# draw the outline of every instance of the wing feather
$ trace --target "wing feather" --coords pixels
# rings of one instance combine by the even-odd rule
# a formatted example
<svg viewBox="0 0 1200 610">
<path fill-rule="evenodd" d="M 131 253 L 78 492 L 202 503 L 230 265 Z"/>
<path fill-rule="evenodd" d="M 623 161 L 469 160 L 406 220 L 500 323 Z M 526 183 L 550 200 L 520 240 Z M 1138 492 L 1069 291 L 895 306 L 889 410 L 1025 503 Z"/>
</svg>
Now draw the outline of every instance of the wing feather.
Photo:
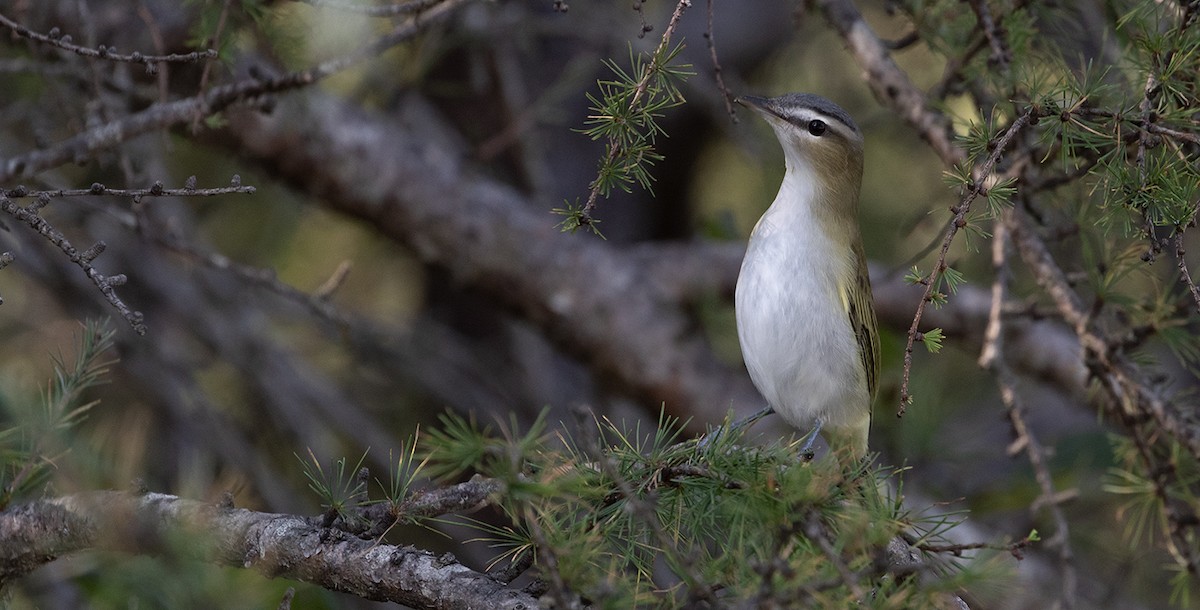
<svg viewBox="0 0 1200 610">
<path fill-rule="evenodd" d="M 866 262 L 865 252 L 860 242 L 853 246 L 856 268 L 856 276 L 851 284 L 844 285 L 843 300 L 849 317 L 849 321 L 858 342 L 868 394 L 873 403 L 878 387 L 880 348 L 877 320 L 873 305 L 873 299 Z"/>
</svg>

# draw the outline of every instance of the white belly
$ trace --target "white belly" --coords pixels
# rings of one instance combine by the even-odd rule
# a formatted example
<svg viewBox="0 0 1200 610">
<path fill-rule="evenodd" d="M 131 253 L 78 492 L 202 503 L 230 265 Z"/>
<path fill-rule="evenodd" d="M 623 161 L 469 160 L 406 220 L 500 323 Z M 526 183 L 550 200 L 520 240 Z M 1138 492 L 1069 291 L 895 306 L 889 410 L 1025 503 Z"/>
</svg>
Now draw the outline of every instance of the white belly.
<svg viewBox="0 0 1200 610">
<path fill-rule="evenodd" d="M 768 212 L 755 229 L 736 285 L 735 306 L 738 334 L 745 363 L 753 382 L 771 407 L 793 426 L 805 431 L 819 422 L 832 428 L 858 427 L 869 418 L 869 404 L 858 346 L 839 289 L 839 278 L 853 278 L 855 260 L 846 246 L 838 248 L 810 222 L 793 222 Z M 786 224 L 772 224 L 773 216 Z"/>
</svg>

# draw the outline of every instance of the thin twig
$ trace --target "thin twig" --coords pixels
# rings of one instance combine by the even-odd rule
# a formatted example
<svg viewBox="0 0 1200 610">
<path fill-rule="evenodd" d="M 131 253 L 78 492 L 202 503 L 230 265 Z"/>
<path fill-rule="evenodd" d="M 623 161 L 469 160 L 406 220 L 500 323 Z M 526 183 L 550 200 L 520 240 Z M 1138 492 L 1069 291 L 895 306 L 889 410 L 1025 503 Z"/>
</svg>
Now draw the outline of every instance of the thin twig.
<svg viewBox="0 0 1200 610">
<path fill-rule="evenodd" d="M 281 281 L 273 269 L 253 266 L 239 263 L 220 253 L 205 250 L 176 237 L 173 232 L 164 227 L 154 227 L 146 214 L 140 212 L 141 200 L 146 196 L 155 196 L 154 192 L 146 193 L 146 189 L 124 191 L 110 188 L 108 194 L 134 193 L 134 214 L 110 212 L 124 227 L 156 245 L 211 269 L 231 274 L 242 281 L 273 293 L 300 305 L 319 318 L 326 320 L 343 332 L 353 324 L 350 317 L 331 302 L 331 298 L 348 273 L 348 264 L 343 262 L 323 284 L 310 294 Z M 156 195 L 169 196 L 208 196 L 227 193 L 254 193 L 254 187 L 240 186 L 215 189 L 161 189 Z M 150 191 L 160 188 L 161 184 L 157 183 Z"/>
<path fill-rule="evenodd" d="M 647 33 L 653 31 L 653 25 L 648 23 L 646 19 L 644 7 L 645 0 L 632 0 L 632 9 L 637 13 L 640 21 L 640 30 L 638 36 L 639 39 L 644 38 Z"/>
<path fill-rule="evenodd" d="M 669 45 L 672 36 L 676 29 L 684 11 L 691 6 L 691 0 L 678 0 L 677 4 L 659 43 L 651 57 L 657 58 L 662 57 Z M 580 225 L 590 225 L 596 222 L 592 214 L 597 204 L 598 198 L 602 189 L 602 182 L 598 177 L 591 185 L 586 203 L 580 210 L 578 221 Z M 651 61 L 644 69 L 640 79 L 634 88 L 627 108 L 635 108 L 641 100 L 656 72 L 655 62 Z M 610 136 L 608 144 L 608 151 L 604 165 L 611 164 L 617 157 L 622 147 L 617 140 L 617 136 Z"/>
<path fill-rule="evenodd" d="M 206 42 L 210 45 L 216 44 L 223 34 L 233 0 L 225 0 L 218 18 L 216 26 L 211 36 Z M 208 82 L 214 63 L 211 59 L 204 63 L 198 84 L 197 91 L 202 92 L 208 88 Z M 203 117 L 198 115 L 192 126 L 193 130 L 198 129 L 199 122 Z"/>
<path fill-rule="evenodd" d="M 978 25 L 988 43 L 991 48 L 991 53 L 989 57 L 989 63 L 1006 72 L 1011 61 L 1011 52 L 1008 48 L 985 0 L 969 0 L 969 3 L 977 18 Z"/>
<path fill-rule="evenodd" d="M 972 203 L 980 194 L 986 194 L 985 184 L 992 174 L 1001 157 L 1013 140 L 1029 123 L 1035 111 L 1032 106 L 1016 118 L 996 141 L 991 153 L 981 166 L 973 171 L 974 178 L 957 205 L 951 208 L 954 213 L 953 220 L 947 228 L 934 267 L 926 277 L 921 280 L 924 290 L 907 335 L 900 392 L 898 416 L 903 416 L 910 400 L 909 383 L 914 347 L 919 331 L 919 326 L 926 306 L 932 299 L 932 295 L 940 277 L 947 267 L 946 261 L 950 247 L 959 230 L 967 226 L 967 217 Z"/>
<path fill-rule="evenodd" d="M 593 455 L 603 474 L 615 484 L 620 498 L 626 502 L 631 513 L 643 521 L 655 538 L 661 553 L 667 554 L 666 559 L 681 568 L 681 576 L 687 584 L 692 599 L 716 603 L 713 586 L 706 583 L 703 575 L 696 567 L 692 555 L 678 552 L 677 548 L 678 540 L 669 535 L 663 528 L 653 503 L 642 499 L 616 466 L 610 453 L 603 451 L 594 435 L 582 434 L 589 452 Z M 592 424 L 599 430 L 600 424 L 591 410 L 584 407 L 579 410 L 581 416 L 590 416 Z"/>
<path fill-rule="evenodd" d="M 16 35 L 44 44 L 65 50 L 81 56 L 119 62 L 140 63 L 149 66 L 159 63 L 191 63 L 217 57 L 217 50 L 211 49 L 184 54 L 146 55 L 136 52 L 129 54 L 118 54 L 113 48 L 100 45 L 96 49 L 73 44 L 69 35 L 61 35 L 56 28 L 45 34 L 33 31 L 0 13 L 0 25 L 10 30 Z"/>
<path fill-rule="evenodd" d="M 995 373 L 1000 393 L 1016 438 L 1010 446 L 1010 455 L 1025 452 L 1042 493 L 1030 508 L 1034 513 L 1042 507 L 1048 508 L 1055 527 L 1055 534 L 1048 544 L 1057 550 L 1060 566 L 1062 607 L 1068 609 L 1075 607 L 1078 581 L 1073 561 L 1073 551 L 1070 544 L 1069 524 L 1061 507 L 1061 495 L 1056 489 L 1047 462 L 1046 450 L 1030 428 L 1025 416 L 1025 407 L 1016 394 L 1016 376 L 1009 367 L 1004 354 L 1002 303 L 1007 301 L 1010 276 L 1009 261 L 1009 249 L 1014 211 L 1007 208 L 995 226 L 992 243 L 992 260 L 994 277 L 991 306 L 983 349 L 979 360 L 980 366 Z"/>
<path fill-rule="evenodd" d="M 61 250 L 71 262 L 79 266 L 100 291 L 108 302 L 114 307 L 139 335 L 144 335 L 147 331 L 142 313 L 131 309 L 116 293 L 115 288 L 124 284 L 128 279 L 122 274 L 107 276 L 101 273 L 90 263 L 104 251 L 106 244 L 101 240 L 88 249 L 81 252 L 55 227 L 39 215 L 39 211 L 48 200 L 41 199 L 24 207 L 18 205 L 4 194 L 0 194 L 0 210 L 29 226 Z"/>
<path fill-rule="evenodd" d="M 335 0 L 299 0 L 302 2 L 317 7 L 335 9 L 341 11 L 360 14 L 373 17 L 386 17 L 416 13 L 426 10 L 443 0 L 411 0 L 381 5 L 371 5 Z"/>
<path fill-rule="evenodd" d="M 1048 466 L 1047 452 L 1027 423 L 1024 404 L 1017 397 L 1015 389 L 1016 377 L 1001 357 L 993 363 L 991 369 L 996 376 L 1002 402 L 1005 407 L 1016 438 L 1011 446 L 1013 451 L 1024 452 L 1032 468 L 1041 493 L 1029 508 L 1034 514 L 1043 507 L 1047 508 L 1054 523 L 1054 535 L 1047 542 L 1047 546 L 1056 549 L 1059 563 L 1061 607 L 1069 609 L 1075 607 L 1078 581 L 1070 538 L 1069 523 L 1060 505 L 1067 499 L 1075 497 L 1075 492 L 1060 492 L 1055 489 L 1053 478 Z"/>
<path fill-rule="evenodd" d="M 1175 244 L 1176 248 L 1175 253 L 1177 266 L 1179 270 L 1181 281 L 1185 284 L 1195 303 L 1198 311 L 1200 311 L 1200 292 L 1193 280 L 1186 262 L 1184 243 L 1184 232 L 1180 229 L 1175 236 Z"/>
<path fill-rule="evenodd" d="M 775 577 L 778 574 L 789 581 L 794 572 L 786 559 L 792 555 L 796 541 L 795 533 L 792 527 L 781 527 L 774 538 L 772 551 L 768 560 L 760 562 L 756 568 L 761 578 L 759 588 L 753 601 L 753 607 L 761 608 L 770 606 L 765 605 L 765 601 L 772 598 L 776 594 Z"/>
<path fill-rule="evenodd" d="M 738 120 L 732 102 L 732 95 L 723 79 L 722 68 L 719 62 L 715 42 L 715 32 L 713 14 L 714 0 L 707 0 L 706 12 L 707 20 L 706 30 L 704 34 L 709 52 L 715 80 L 725 106 L 726 111 L 730 118 L 732 123 L 737 124 Z"/>
<path fill-rule="evenodd" d="M 1090 315 L 1045 246 L 1023 219 L 1022 212 L 1016 210 L 1013 232 L 1015 244 L 1043 290 L 1050 295 L 1064 320 L 1073 327 L 1085 352 L 1085 360 L 1093 377 L 1098 380 L 1109 398 L 1105 407 L 1109 415 L 1128 429 L 1145 472 L 1150 473 L 1167 527 L 1169 549 L 1180 565 L 1193 574 L 1200 573 L 1200 560 L 1192 545 L 1195 516 L 1189 511 L 1182 511 L 1177 507 L 1191 503 L 1176 496 L 1172 490 L 1180 484 L 1174 458 L 1165 452 L 1150 435 L 1170 435 L 1194 459 L 1200 459 L 1200 431 L 1188 415 L 1163 399 L 1136 368 L 1123 360 L 1092 326 Z M 1151 433 L 1145 424 L 1148 415 L 1160 429 Z"/>
<path fill-rule="evenodd" d="M 1171 556 L 1192 575 L 1200 573 L 1200 560 L 1194 548 L 1196 516 L 1190 507 L 1192 503 L 1190 499 L 1174 497 L 1172 490 L 1180 484 L 1180 474 L 1173 458 L 1156 450 L 1150 437 L 1153 433 L 1137 423 L 1132 414 L 1119 412 L 1119 417 L 1129 430 L 1144 472 L 1149 473 L 1148 480 L 1152 482 L 1159 510 L 1166 526 L 1166 548 Z M 1180 511 L 1179 506 L 1188 507 Z"/>
<path fill-rule="evenodd" d="M 300 305 L 314 315 L 331 323 L 339 329 L 346 330 L 352 322 L 349 316 L 330 301 L 331 292 L 325 292 L 324 286 L 313 293 L 309 293 L 294 287 L 279 280 L 275 271 L 270 268 L 257 267 L 236 262 L 219 253 L 206 251 L 171 236 L 168 232 L 151 230 L 142 223 L 137 223 L 137 230 L 147 239 L 159 246 L 212 269 L 229 273 L 252 286 L 257 286 Z M 339 276 L 336 272 L 329 280 L 334 280 Z"/>
<path fill-rule="evenodd" d="M 27 190 L 19 186 L 4 192 L 10 198 L 59 198 L 89 196 L 113 196 L 139 199 L 147 197 L 207 197 L 234 194 L 254 194 L 257 189 L 252 186 L 233 185 L 225 187 L 207 188 L 198 189 L 193 187 L 173 188 L 165 188 L 161 182 L 156 182 L 153 187 L 142 189 L 116 189 L 107 187 L 99 183 L 93 183 L 88 189 Z M 233 181 L 240 182 L 236 174 Z"/>
<path fill-rule="evenodd" d="M 348 267 L 343 263 L 323 285 L 311 294 L 281 282 L 273 270 L 238 263 L 221 254 L 200 249 L 173 236 L 171 231 L 161 228 L 151 227 L 146 216 L 135 212 L 146 197 L 207 197 L 231 194 L 255 194 L 256 187 L 240 185 L 240 179 L 235 175 L 232 186 L 213 188 L 195 188 L 193 178 L 189 178 L 189 185 L 182 188 L 166 188 L 159 182 L 147 189 L 111 189 L 97 183 L 86 189 L 66 189 L 39 191 L 28 191 L 22 186 L 0 193 L 10 199 L 34 198 L 35 202 L 23 209 L 36 213 L 53 198 L 106 195 L 133 198 L 135 213 L 129 214 L 110 209 L 110 214 L 125 227 L 153 243 L 212 269 L 230 273 L 245 282 L 265 289 L 301 305 L 314 315 L 331 323 L 344 331 L 351 323 L 350 318 L 329 300 L 346 275 Z M 0 269 L 7 263 L 0 256 Z"/>
<path fill-rule="evenodd" d="M 931 105 L 927 97 L 892 59 L 888 48 L 874 32 L 851 0 L 815 0 L 826 19 L 841 35 L 857 62 L 866 74 L 866 81 L 877 100 L 910 124 L 929 144 L 948 167 L 965 161 L 965 152 L 954 143 L 953 133 L 946 116 Z"/>
<path fill-rule="evenodd" d="M 1184 31 L 1192 25 L 1200 14 L 1200 2 L 1193 0 L 1180 2 L 1184 11 L 1178 27 L 1179 31 Z"/>
<path fill-rule="evenodd" d="M 410 17 L 390 31 L 347 55 L 324 62 L 304 70 L 269 79 L 251 78 L 217 87 L 196 96 L 168 103 L 156 104 L 142 111 L 85 131 L 54 145 L 16 157 L 0 161 L 0 184 L 22 175 L 26 176 L 82 158 L 98 150 L 110 148 L 144 133 L 193 121 L 197 115 L 210 116 L 236 103 L 266 95 L 305 87 L 377 55 L 387 49 L 411 39 L 431 24 L 448 16 L 451 12 L 472 0 L 442 0 L 438 5 L 423 13 Z"/>
<path fill-rule="evenodd" d="M 144 24 L 156 51 L 161 55 L 164 51 L 166 46 L 161 27 L 146 4 L 146 0 L 138 0 L 137 14 Z M 157 70 L 156 78 L 160 102 L 167 100 L 169 95 L 169 66 L 163 66 L 163 69 Z"/>
<path fill-rule="evenodd" d="M 1163 135 L 1185 142 L 1193 144 L 1200 145 L 1200 136 L 1194 133 L 1181 131 L 1167 127 L 1154 122 L 1142 121 L 1141 126 L 1148 131 L 1155 134 Z"/>
<path fill-rule="evenodd" d="M 1002 351 L 1002 320 L 1003 308 L 1008 298 L 1008 288 L 1010 271 L 1007 260 L 1009 235 L 1007 225 L 1004 221 L 1004 217 L 1011 216 L 1011 210 L 1004 210 L 1000 221 L 995 226 L 992 239 L 993 283 L 987 324 L 985 328 L 982 350 L 978 362 L 981 368 L 991 368 L 999 358 Z"/>
<path fill-rule="evenodd" d="M 865 593 L 859 583 L 859 579 L 846 562 L 833 546 L 826 535 L 826 529 L 821 522 L 819 512 L 810 508 L 803 522 L 803 530 L 806 537 L 815 543 L 837 571 L 844 585 L 848 588 L 855 599 L 861 602 L 866 600 Z"/>
<path fill-rule="evenodd" d="M 937 100 L 943 100 L 952 93 L 963 78 L 963 68 L 987 45 L 985 37 L 979 37 L 959 55 L 948 59 L 947 63 L 943 70 L 943 76 L 934 86 L 929 89 L 929 98 Z"/>
<path fill-rule="evenodd" d="M 1138 177 L 1138 191 L 1144 191 L 1149 180 L 1146 154 L 1150 144 L 1151 137 L 1147 129 L 1140 129 L 1137 134 L 1135 160 Z M 1139 107 L 1142 125 L 1147 125 L 1151 123 L 1154 106 L 1152 100 L 1154 93 L 1158 88 L 1158 79 L 1152 73 L 1147 77 Z M 1155 257 L 1161 252 L 1162 248 L 1160 241 L 1156 238 L 1153 222 L 1147 210 L 1143 212 L 1143 228 L 1146 239 L 1150 245 L 1150 256 Z"/>
<path fill-rule="evenodd" d="M 905 49 L 921 41 L 920 33 L 915 30 L 904 35 L 897 39 L 884 41 L 884 45 L 891 51 L 896 51 Z"/>
<path fill-rule="evenodd" d="M 559 564 L 556 552 L 549 541 L 540 525 L 540 516 L 535 513 L 533 507 L 527 504 L 523 508 L 522 513 L 523 521 L 529 529 L 530 535 L 537 547 L 537 560 L 540 564 L 539 574 L 549 580 L 549 593 L 553 598 L 557 608 L 569 609 L 579 607 L 578 603 L 571 603 L 574 596 L 570 593 L 559 569 Z"/>
<path fill-rule="evenodd" d="M 921 543 L 921 542 L 912 543 L 912 547 L 927 553 L 947 553 L 960 558 L 968 551 L 988 549 L 995 550 L 1004 550 L 1019 558 L 1022 556 L 1022 550 L 1027 547 L 1033 542 L 1028 536 L 1014 542 L 1002 545 L 983 542 L 948 544 Z"/>
<path fill-rule="evenodd" d="M 8 265 L 15 261 L 15 257 L 11 251 L 0 252 L 0 270 L 4 269 Z M 0 305 L 3 305 L 4 301 L 3 297 L 0 295 Z"/>
</svg>

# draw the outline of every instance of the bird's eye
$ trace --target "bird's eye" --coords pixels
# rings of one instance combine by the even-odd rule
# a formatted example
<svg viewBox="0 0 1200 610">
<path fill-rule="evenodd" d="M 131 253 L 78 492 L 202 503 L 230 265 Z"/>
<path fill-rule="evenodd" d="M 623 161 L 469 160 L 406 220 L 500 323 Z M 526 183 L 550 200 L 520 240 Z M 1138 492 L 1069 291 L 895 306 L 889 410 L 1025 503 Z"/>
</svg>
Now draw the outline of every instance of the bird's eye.
<svg viewBox="0 0 1200 610">
<path fill-rule="evenodd" d="M 820 136 L 824 134 L 828 126 L 822 120 L 811 120 L 808 125 L 808 132 L 814 136 Z"/>
</svg>

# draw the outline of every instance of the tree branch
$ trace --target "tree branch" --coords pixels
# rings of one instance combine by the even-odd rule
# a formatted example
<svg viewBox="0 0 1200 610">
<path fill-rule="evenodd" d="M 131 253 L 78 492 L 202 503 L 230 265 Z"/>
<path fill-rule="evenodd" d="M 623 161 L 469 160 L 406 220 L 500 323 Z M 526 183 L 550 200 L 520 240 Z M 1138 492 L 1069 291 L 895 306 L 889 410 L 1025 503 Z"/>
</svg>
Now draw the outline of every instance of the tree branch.
<svg viewBox="0 0 1200 610">
<path fill-rule="evenodd" d="M 1032 108 L 1019 115 L 995 141 L 995 146 L 992 152 L 980 166 L 972 170 L 973 180 L 968 186 L 957 204 L 951 210 L 954 214 L 953 221 L 948 225 L 933 269 L 921 281 L 925 291 L 918 305 L 908 332 L 904 356 L 904 362 L 897 415 L 902 416 L 911 399 L 909 384 L 914 344 L 917 338 L 921 320 L 927 304 L 932 301 L 932 295 L 940 277 L 947 269 L 946 262 L 950 247 L 959 230 L 967 226 L 967 219 L 972 203 L 978 196 L 987 192 L 985 186 L 1001 157 L 1017 134 L 1028 125 L 1034 112 Z"/>
<path fill-rule="evenodd" d="M 317 518 L 259 512 L 187 500 L 169 495 L 98 491 L 33 502 L 0 513 L 0 584 L 62 556 L 85 549 L 107 549 L 141 553 L 159 553 L 165 541 L 183 536 L 195 543 L 171 548 L 193 552 L 193 558 L 232 567 L 253 568 L 270 577 L 293 579 L 379 601 L 391 601 L 415 607 L 481 609 L 538 607 L 537 599 L 458 563 L 452 556 L 365 540 L 319 526 Z M 462 492 L 486 500 L 473 489 Z M 434 501 L 428 505 L 458 506 Z"/>
<path fill-rule="evenodd" d="M 157 63 L 188 63 L 217 58 L 217 50 L 211 49 L 183 54 L 153 55 L 144 55 L 138 52 L 126 55 L 116 53 L 114 48 L 101 45 L 95 49 L 73 44 L 69 35 L 61 35 L 57 28 L 52 29 L 49 34 L 43 34 L 30 29 L 0 13 L 0 26 L 7 28 L 15 35 L 74 53 L 81 56 L 119 62 L 144 63 L 151 72 Z"/>
<path fill-rule="evenodd" d="M 1054 534 L 1047 545 L 1056 549 L 1059 557 L 1059 572 L 1062 582 L 1059 600 L 1063 608 L 1070 609 L 1076 607 L 1078 579 L 1074 564 L 1074 555 L 1069 534 L 1069 523 L 1061 506 L 1063 497 L 1074 497 L 1073 493 L 1057 492 L 1049 464 L 1049 453 L 1030 426 L 1026 414 L 1026 409 L 1016 390 L 1016 376 L 1005 361 L 1006 346 L 1003 340 L 1003 328 L 1002 304 L 1006 302 L 1011 273 L 1009 255 L 1014 209 L 1005 210 L 996 225 L 992 243 L 993 281 L 993 305 L 990 311 L 984 346 L 979 359 L 980 366 L 993 372 L 996 377 L 1002 401 L 1005 406 L 1015 437 L 1009 449 L 1010 457 L 1025 452 L 1042 493 L 1030 508 L 1033 514 L 1043 507 L 1048 509 L 1055 528 Z"/>
<path fill-rule="evenodd" d="M 145 334 L 146 330 L 143 314 L 130 308 L 116 293 L 116 287 L 123 285 L 128 280 L 124 274 L 103 275 L 91 263 L 105 250 L 105 244 L 102 240 L 81 252 L 55 227 L 39 215 L 39 211 L 49 200 L 48 196 L 40 198 L 36 201 L 24 207 L 19 206 L 5 194 L 0 191 L 0 210 L 25 224 L 49 241 L 66 255 L 71 262 L 80 267 L 89 279 L 138 334 Z"/>
<path fill-rule="evenodd" d="M 549 202 L 531 202 L 510 187 L 474 171 L 448 125 L 419 99 L 411 96 L 395 120 L 375 115 L 316 92 L 283 100 L 271 115 L 245 110 L 234 113 L 220 143 L 246 155 L 335 210 L 367 220 L 382 233 L 412 248 L 423 262 L 445 270 L 454 281 L 478 288 L 540 327 L 546 335 L 634 397 L 676 415 L 693 418 L 692 431 L 702 431 L 704 424 L 722 420 L 729 409 L 755 410 L 761 400 L 747 379 L 716 359 L 705 339 L 691 330 L 694 323 L 684 304 L 675 297 L 683 287 L 663 287 L 640 264 L 647 259 L 643 249 L 623 250 L 604 242 L 562 234 L 555 229 Z"/>
<path fill-rule="evenodd" d="M 33 175 L 44 170 L 87 157 L 97 151 L 113 147 L 140 135 L 213 115 L 239 102 L 268 94 L 303 88 L 363 61 L 377 57 L 379 53 L 412 38 L 430 24 L 439 21 L 470 0 L 441 0 L 436 6 L 399 24 L 390 31 L 349 54 L 300 71 L 269 79 L 247 79 L 220 86 L 193 97 L 172 102 L 156 104 L 142 111 L 87 130 L 49 147 L 9 159 L 0 159 L 0 184 L 18 177 Z"/>
<path fill-rule="evenodd" d="M 1111 395 L 1114 407 L 1120 409 L 1134 408 L 1152 416 L 1162 428 L 1178 440 L 1195 459 L 1200 459 L 1200 428 L 1163 398 L 1133 365 L 1122 360 L 1105 339 L 1093 329 L 1091 317 L 1043 242 L 1038 238 L 1022 213 L 1017 213 L 1013 232 L 1014 242 L 1026 263 L 1034 273 L 1039 284 L 1053 299 L 1059 313 L 1074 330 L 1087 354 L 1085 359 L 1093 375 L 1100 379 Z"/>
<path fill-rule="evenodd" d="M 845 40 L 853 56 L 866 73 L 866 82 L 879 102 L 894 111 L 912 126 L 929 144 L 948 167 L 966 161 L 965 152 L 955 144 L 949 122 L 944 115 L 930 107 L 925 94 L 915 86 L 904 72 L 891 58 L 888 48 L 873 31 L 850 0 L 818 0 L 818 4 L 827 20 Z"/>
</svg>

